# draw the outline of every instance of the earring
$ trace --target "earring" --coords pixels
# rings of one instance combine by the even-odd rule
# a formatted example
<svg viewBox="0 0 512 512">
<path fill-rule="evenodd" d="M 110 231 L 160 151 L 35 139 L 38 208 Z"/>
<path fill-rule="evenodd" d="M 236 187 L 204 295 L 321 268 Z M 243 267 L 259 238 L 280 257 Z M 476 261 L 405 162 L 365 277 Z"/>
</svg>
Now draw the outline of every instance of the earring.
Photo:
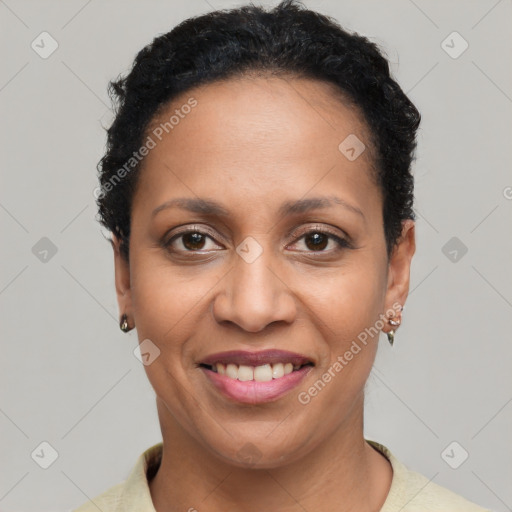
<svg viewBox="0 0 512 512">
<path fill-rule="evenodd" d="M 121 318 L 120 324 L 120 328 L 122 331 L 126 333 L 130 331 L 131 330 L 128 324 L 128 319 L 126 314 L 123 314 Z"/>
<path fill-rule="evenodd" d="M 388 341 L 392 347 L 394 342 L 395 329 L 392 329 L 387 333 Z M 393 326 L 393 327 L 397 327 L 401 325 L 401 320 L 394 320 L 393 317 L 389 319 L 388 320 L 389 324 Z M 404 306 L 400 306 L 400 311 L 402 311 Z"/>
</svg>

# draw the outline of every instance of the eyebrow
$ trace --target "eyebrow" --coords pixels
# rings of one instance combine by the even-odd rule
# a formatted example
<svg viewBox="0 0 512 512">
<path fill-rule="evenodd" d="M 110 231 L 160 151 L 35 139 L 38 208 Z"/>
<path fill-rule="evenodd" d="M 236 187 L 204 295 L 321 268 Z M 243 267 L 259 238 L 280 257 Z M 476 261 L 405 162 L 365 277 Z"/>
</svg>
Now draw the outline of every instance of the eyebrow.
<svg viewBox="0 0 512 512">
<path fill-rule="evenodd" d="M 214 201 L 198 198 L 176 198 L 165 202 L 152 211 L 151 217 L 155 217 L 160 211 L 171 208 L 176 207 L 195 213 L 207 215 L 228 216 L 229 212 L 219 204 Z"/>
<path fill-rule="evenodd" d="M 334 206 L 336 204 L 340 205 L 365 219 L 363 212 L 357 207 L 336 196 L 332 196 L 328 197 L 318 197 L 303 199 L 296 201 L 290 201 L 283 203 L 279 210 L 279 215 L 284 216 L 294 214 L 303 213 L 311 210 L 324 209 Z"/>
<path fill-rule="evenodd" d="M 282 217 L 289 215 L 304 213 L 313 210 L 329 208 L 337 204 L 352 212 L 357 214 L 365 220 L 363 212 L 357 207 L 336 196 L 331 196 L 327 197 L 318 197 L 296 200 L 298 201 L 288 201 L 282 204 L 278 211 L 278 215 Z M 153 210 L 151 217 L 155 217 L 160 211 L 176 207 L 195 213 L 200 214 L 214 216 L 229 216 L 230 212 L 218 203 L 212 200 L 197 198 L 176 198 L 167 201 Z"/>
</svg>

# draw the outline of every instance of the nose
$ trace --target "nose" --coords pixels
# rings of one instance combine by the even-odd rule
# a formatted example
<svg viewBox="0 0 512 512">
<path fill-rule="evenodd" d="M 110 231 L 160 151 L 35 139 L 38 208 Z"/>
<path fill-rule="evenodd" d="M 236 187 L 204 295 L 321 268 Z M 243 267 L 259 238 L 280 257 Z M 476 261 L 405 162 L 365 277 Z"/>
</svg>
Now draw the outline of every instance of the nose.
<svg viewBox="0 0 512 512">
<path fill-rule="evenodd" d="M 296 301 L 292 290 L 282 270 L 283 265 L 273 262 L 270 249 L 264 249 L 260 256 L 252 262 L 236 254 L 233 268 L 222 281 L 221 287 L 214 299 L 212 306 L 212 310 L 214 317 L 218 323 L 231 323 L 248 332 L 259 332 L 265 329 L 269 324 L 281 322 L 291 324 L 296 316 Z"/>
</svg>

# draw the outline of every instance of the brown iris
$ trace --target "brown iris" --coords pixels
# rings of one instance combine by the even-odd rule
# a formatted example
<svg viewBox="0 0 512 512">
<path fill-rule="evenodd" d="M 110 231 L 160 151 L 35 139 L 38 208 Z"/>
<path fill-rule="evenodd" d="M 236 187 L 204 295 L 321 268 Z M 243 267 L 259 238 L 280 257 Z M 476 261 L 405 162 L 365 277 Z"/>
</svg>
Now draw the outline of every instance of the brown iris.
<svg viewBox="0 0 512 512">
<path fill-rule="evenodd" d="M 322 233 L 313 233 L 305 236 L 306 245 L 308 246 L 308 249 L 315 250 L 321 250 L 325 248 L 329 240 L 328 236 Z M 307 240 L 311 240 L 312 242 L 310 245 Z"/>
<path fill-rule="evenodd" d="M 204 246 L 206 235 L 199 233 L 187 233 L 182 235 L 183 244 L 187 249 L 192 250 L 201 250 Z"/>
</svg>

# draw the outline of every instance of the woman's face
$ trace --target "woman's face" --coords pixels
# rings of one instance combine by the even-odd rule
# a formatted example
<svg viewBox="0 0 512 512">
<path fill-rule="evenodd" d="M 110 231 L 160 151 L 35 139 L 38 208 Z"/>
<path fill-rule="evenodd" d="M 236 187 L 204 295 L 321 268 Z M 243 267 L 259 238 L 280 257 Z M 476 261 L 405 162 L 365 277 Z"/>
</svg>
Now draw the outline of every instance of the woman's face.
<svg viewBox="0 0 512 512">
<path fill-rule="evenodd" d="M 414 227 L 412 221 L 405 222 L 403 240 L 388 263 L 383 227 L 381 194 L 371 177 L 370 141 L 359 114 L 336 100 L 329 85 L 307 79 L 258 78 L 228 81 L 195 88 L 174 101 L 151 125 L 147 134 L 155 144 L 145 158 L 132 207 L 129 266 L 120 256 L 115 243 L 116 284 L 120 308 L 137 327 L 147 374 L 156 394 L 162 428 L 179 432 L 210 453 L 232 464 L 271 467 L 297 460 L 334 435 L 362 434 L 363 390 L 377 351 L 378 334 L 386 311 L 406 302 L 410 261 L 414 251 Z"/>
</svg>

